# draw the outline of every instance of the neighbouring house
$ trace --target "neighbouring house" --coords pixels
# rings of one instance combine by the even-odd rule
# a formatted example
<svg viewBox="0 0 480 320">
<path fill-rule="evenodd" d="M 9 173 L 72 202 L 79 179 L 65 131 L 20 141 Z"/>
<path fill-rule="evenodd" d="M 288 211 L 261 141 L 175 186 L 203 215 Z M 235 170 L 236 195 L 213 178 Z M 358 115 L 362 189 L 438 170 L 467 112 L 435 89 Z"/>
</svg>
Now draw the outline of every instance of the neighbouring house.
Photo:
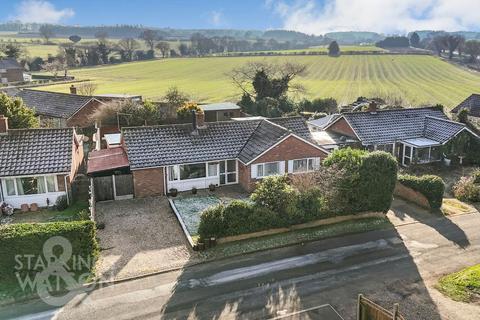
<svg viewBox="0 0 480 320">
<path fill-rule="evenodd" d="M 338 114 L 330 114 L 323 117 L 317 119 L 309 120 L 307 122 L 308 128 L 309 126 L 310 131 L 314 132 L 319 131 L 323 131 L 326 126 L 333 121 L 339 116 L 341 116 Z"/>
<path fill-rule="evenodd" d="M 441 110 L 434 107 L 382 110 L 377 110 L 373 104 L 368 112 L 352 112 L 344 113 L 325 127 L 324 131 L 325 135 L 341 136 L 341 142 L 339 147 L 348 146 L 359 146 L 371 151 L 380 150 L 392 153 L 397 159 L 401 165 L 407 166 L 411 163 L 428 163 L 442 160 L 444 156 L 441 148 L 462 132 L 478 137 L 462 123 L 451 121 Z"/>
<path fill-rule="evenodd" d="M 90 96 L 52 92 L 27 89 L 24 89 L 17 92 L 12 96 L 21 98 L 27 106 L 35 110 L 36 115 L 38 116 L 42 127 L 52 127 L 56 128 L 71 127 L 88 127 L 93 126 L 96 122 L 90 117 L 94 112 L 104 104 L 102 102 Z"/>
<path fill-rule="evenodd" d="M 205 121 L 208 122 L 225 121 L 230 120 L 233 118 L 242 117 L 241 107 L 231 102 L 224 102 L 220 103 L 216 103 L 203 105 L 198 106 L 204 111 L 205 115 Z"/>
<path fill-rule="evenodd" d="M 73 128 L 40 129 L 8 129 L 8 119 L 0 115 L 0 198 L 17 209 L 23 204 L 30 204 L 35 203 L 41 207 L 53 205 L 59 196 L 66 195 L 70 199 L 69 189 L 83 160 L 83 138 L 77 135 Z"/>
<path fill-rule="evenodd" d="M 463 109 L 469 110 L 468 111 L 468 115 L 474 117 L 479 117 L 480 119 L 480 94 L 471 94 L 470 96 L 463 101 L 457 106 L 451 110 L 451 113 L 456 114 L 457 114 Z"/>
<path fill-rule="evenodd" d="M 135 197 L 142 197 L 165 194 L 171 189 L 185 191 L 194 188 L 207 188 L 211 185 L 220 186 L 234 184 L 238 184 L 248 191 L 252 191 L 257 181 L 267 176 L 278 174 L 308 172 L 319 168 L 322 159 L 327 156 L 328 151 L 314 143 L 305 121 L 300 117 L 295 117 L 214 122 L 205 123 L 203 113 L 197 113 L 191 123 L 183 124 L 123 128 L 122 133 L 124 144 L 133 178 Z"/>
<path fill-rule="evenodd" d="M 4 84 L 24 81 L 23 70 L 23 69 L 19 63 L 14 59 L 0 59 L 0 83 Z"/>
<path fill-rule="evenodd" d="M 142 102 L 142 97 L 141 95 L 123 94 L 98 94 L 93 97 L 103 102 L 120 101 Z"/>
</svg>

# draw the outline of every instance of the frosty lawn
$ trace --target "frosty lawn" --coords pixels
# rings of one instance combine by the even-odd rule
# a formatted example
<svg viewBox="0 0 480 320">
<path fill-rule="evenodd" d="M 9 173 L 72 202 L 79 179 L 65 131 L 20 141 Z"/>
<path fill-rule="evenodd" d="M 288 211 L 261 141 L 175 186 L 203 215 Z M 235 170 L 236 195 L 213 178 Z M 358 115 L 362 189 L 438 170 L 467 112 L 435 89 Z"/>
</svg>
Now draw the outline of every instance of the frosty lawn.
<svg viewBox="0 0 480 320">
<path fill-rule="evenodd" d="M 209 207 L 222 203 L 227 204 L 233 200 L 238 199 L 246 199 L 246 194 L 233 194 L 225 195 L 219 194 L 219 196 L 215 195 L 201 195 L 180 197 L 172 199 L 173 203 L 181 218 L 191 237 L 194 237 L 198 235 L 198 229 L 200 222 L 200 216 L 203 211 Z"/>
<path fill-rule="evenodd" d="M 215 196 L 200 196 L 196 197 L 192 196 L 193 197 L 179 198 L 173 199 L 173 202 L 183 221 L 189 233 L 192 237 L 197 235 L 198 228 L 200 221 L 200 215 L 204 210 L 221 202 L 219 198 Z"/>
</svg>

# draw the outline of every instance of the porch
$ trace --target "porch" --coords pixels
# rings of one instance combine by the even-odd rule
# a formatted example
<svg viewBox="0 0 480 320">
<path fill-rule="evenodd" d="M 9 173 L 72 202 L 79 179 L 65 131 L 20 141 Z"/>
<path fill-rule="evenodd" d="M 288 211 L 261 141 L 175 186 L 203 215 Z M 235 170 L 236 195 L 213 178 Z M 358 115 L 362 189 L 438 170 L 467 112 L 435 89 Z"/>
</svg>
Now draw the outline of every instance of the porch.
<svg viewBox="0 0 480 320">
<path fill-rule="evenodd" d="M 412 139 L 408 139 L 398 142 L 399 147 L 398 152 L 398 157 L 399 161 L 403 166 L 407 166 L 411 164 L 423 164 L 437 162 L 442 160 L 443 158 L 441 147 L 441 144 L 437 141 L 426 138 L 416 138 Z"/>
</svg>

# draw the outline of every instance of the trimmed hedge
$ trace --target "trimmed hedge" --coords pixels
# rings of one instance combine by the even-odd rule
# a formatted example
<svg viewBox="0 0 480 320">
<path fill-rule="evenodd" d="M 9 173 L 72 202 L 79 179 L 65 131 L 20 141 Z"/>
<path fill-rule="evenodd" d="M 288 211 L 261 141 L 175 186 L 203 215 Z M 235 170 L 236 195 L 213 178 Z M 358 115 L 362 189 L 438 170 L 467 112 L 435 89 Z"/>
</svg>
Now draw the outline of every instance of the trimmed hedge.
<svg viewBox="0 0 480 320">
<path fill-rule="evenodd" d="M 11 224 L 0 227 L 0 241 L 2 248 L 0 251 L 0 279 L 4 282 L 14 283 L 18 281 L 16 275 L 17 271 L 22 279 L 27 275 L 34 276 L 39 272 L 43 271 L 42 267 L 35 268 L 34 264 L 37 262 L 39 257 L 46 263 L 43 251 L 43 244 L 49 239 L 56 236 L 60 236 L 69 240 L 72 246 L 72 256 L 79 257 L 85 260 L 90 258 L 92 263 L 88 266 L 81 265 L 78 269 L 78 259 L 74 272 L 77 274 L 93 274 L 95 262 L 98 256 L 99 247 L 96 238 L 96 232 L 95 223 L 91 221 L 74 221 L 72 222 L 34 223 L 16 224 Z M 27 255 L 33 255 L 32 264 L 29 268 L 24 257 Z M 53 252 L 58 255 L 64 250 L 59 246 L 55 246 Z M 66 265 L 72 270 L 75 259 L 70 259 Z M 21 268 L 15 258 L 17 256 L 23 262 Z"/>
<path fill-rule="evenodd" d="M 344 149 L 333 153 L 326 161 L 328 165 L 335 165 L 343 170 L 347 170 L 338 183 L 334 183 L 331 187 L 338 188 L 339 197 L 332 197 L 322 193 L 318 185 L 301 192 L 293 188 L 289 183 L 287 176 L 276 176 L 266 177 L 260 182 L 248 201 L 236 200 L 227 205 L 220 205 L 209 208 L 201 214 L 198 232 L 201 238 L 232 236 L 275 228 L 284 227 L 337 216 L 347 215 L 364 211 L 386 211 L 390 208 L 397 176 L 397 162 L 390 154 L 383 152 L 368 153 L 360 150 Z M 337 171 L 333 171 L 330 175 L 336 175 Z"/>
<path fill-rule="evenodd" d="M 366 211 L 379 211 L 386 212 L 390 207 L 393 197 L 393 192 L 397 178 L 397 160 L 390 154 L 382 151 L 368 152 L 356 149 L 347 148 L 336 150 L 327 157 L 323 164 L 326 166 L 337 166 L 338 168 L 346 170 L 346 177 L 339 183 L 346 200 L 346 208 L 342 208 L 352 213 Z"/>
<path fill-rule="evenodd" d="M 443 181 L 440 177 L 433 175 L 424 175 L 420 176 L 406 175 L 398 175 L 398 181 L 405 186 L 410 188 L 422 194 L 427 198 L 432 209 L 438 209 L 442 206 L 443 197 L 445 189 L 445 185 Z"/>
</svg>

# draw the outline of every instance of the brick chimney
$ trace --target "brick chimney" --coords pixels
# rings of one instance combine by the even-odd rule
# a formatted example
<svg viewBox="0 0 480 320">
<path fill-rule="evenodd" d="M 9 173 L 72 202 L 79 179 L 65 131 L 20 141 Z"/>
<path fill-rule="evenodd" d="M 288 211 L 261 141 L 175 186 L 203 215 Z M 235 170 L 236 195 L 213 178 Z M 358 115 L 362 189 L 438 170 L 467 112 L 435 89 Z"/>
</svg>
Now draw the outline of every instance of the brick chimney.
<svg viewBox="0 0 480 320">
<path fill-rule="evenodd" d="M 374 114 L 375 113 L 377 112 L 377 103 L 375 101 L 371 101 L 369 104 L 368 109 L 369 112 Z"/>
<path fill-rule="evenodd" d="M 3 115 L 0 115 L 0 134 L 6 134 L 8 130 L 8 118 Z"/>
<path fill-rule="evenodd" d="M 75 85 L 72 84 L 70 87 L 70 94 L 77 94 L 77 87 L 76 89 Z"/>
<path fill-rule="evenodd" d="M 196 123 L 196 127 L 199 128 L 206 128 L 205 119 L 205 113 L 202 111 L 198 111 L 195 113 Z"/>
</svg>

